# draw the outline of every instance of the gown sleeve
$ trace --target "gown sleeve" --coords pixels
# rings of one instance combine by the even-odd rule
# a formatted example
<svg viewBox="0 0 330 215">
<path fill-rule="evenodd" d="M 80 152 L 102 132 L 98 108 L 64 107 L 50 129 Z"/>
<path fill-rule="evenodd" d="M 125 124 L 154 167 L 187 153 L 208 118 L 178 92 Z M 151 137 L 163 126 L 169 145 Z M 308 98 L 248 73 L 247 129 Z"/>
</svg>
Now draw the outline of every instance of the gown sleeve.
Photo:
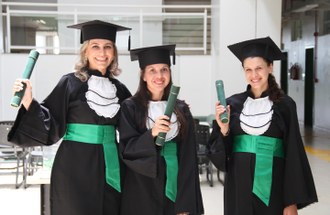
<svg viewBox="0 0 330 215">
<path fill-rule="evenodd" d="M 55 143 L 60 140 L 64 134 L 66 127 L 66 115 L 68 107 L 69 99 L 70 82 L 68 76 L 63 76 L 57 85 L 46 99 L 40 104 L 35 100 L 33 99 L 28 111 L 22 105 L 18 112 L 16 119 L 12 128 L 8 135 L 8 139 L 9 141 L 21 146 L 31 146 L 50 145 Z"/>
<path fill-rule="evenodd" d="M 232 150 L 233 135 L 232 132 L 229 132 L 229 135 L 225 137 L 221 132 L 220 128 L 216 121 L 217 120 L 213 120 L 212 130 L 208 143 L 208 156 L 211 161 L 215 166 L 215 167 L 221 171 L 226 172 L 227 172 L 227 170 L 228 166 L 227 166 L 231 156 Z M 230 131 L 231 131 L 235 130 L 232 128 L 233 124 L 233 113 L 238 112 L 239 108 L 240 100 L 245 101 L 242 99 L 245 99 L 245 94 L 238 94 L 240 95 L 235 95 L 230 97 L 226 99 L 226 104 L 230 105 L 231 111 L 230 122 L 229 127 L 230 125 Z"/>
<path fill-rule="evenodd" d="M 121 114 L 119 124 L 120 141 L 119 146 L 121 157 L 124 163 L 130 168 L 136 172 L 149 177 L 155 178 L 157 175 L 157 151 L 155 143 L 150 130 L 141 130 L 139 124 L 143 118 L 138 117 L 139 113 L 144 113 L 144 110 L 140 107 L 138 107 L 132 99 L 126 99 L 121 106 Z"/>
<path fill-rule="evenodd" d="M 203 206 L 201 193 L 199 179 L 199 174 L 197 160 L 197 154 L 195 133 L 193 117 L 192 116 L 188 106 L 181 100 L 178 105 L 183 112 L 186 119 L 186 126 L 185 131 L 183 137 L 179 138 L 178 145 L 178 160 L 179 164 L 178 181 L 178 186 L 176 202 L 176 206 L 175 213 L 189 212 L 189 214 L 203 214 Z"/>
<path fill-rule="evenodd" d="M 284 205 L 287 206 L 293 204 L 297 204 L 298 210 L 310 204 L 318 201 L 315 187 L 311 170 L 306 154 L 300 132 L 299 127 L 295 102 L 290 98 L 286 96 L 286 100 L 280 108 L 282 113 L 283 119 L 286 125 L 286 130 L 284 138 L 284 141 L 286 145 L 285 155 L 286 157 L 284 177 Z"/>
<path fill-rule="evenodd" d="M 207 147 L 208 151 L 208 157 L 218 170 L 225 172 L 227 171 L 227 160 L 229 157 L 230 152 L 228 152 L 228 150 L 226 146 L 225 139 L 228 139 L 224 137 L 220 131 L 220 128 L 215 120 L 213 120 L 212 130 L 208 143 Z"/>
</svg>

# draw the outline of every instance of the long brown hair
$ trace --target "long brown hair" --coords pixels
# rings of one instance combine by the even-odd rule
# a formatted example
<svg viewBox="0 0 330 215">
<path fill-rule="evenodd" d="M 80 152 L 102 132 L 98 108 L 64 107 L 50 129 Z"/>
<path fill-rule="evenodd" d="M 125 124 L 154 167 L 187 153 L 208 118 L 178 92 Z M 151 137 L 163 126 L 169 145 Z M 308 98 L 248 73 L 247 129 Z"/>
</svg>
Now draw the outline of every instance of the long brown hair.
<svg viewBox="0 0 330 215">
<path fill-rule="evenodd" d="M 79 59 L 77 63 L 76 63 L 74 67 L 75 75 L 77 77 L 82 81 L 84 82 L 87 81 L 89 76 L 88 75 L 87 70 L 89 66 L 89 63 L 86 56 L 86 50 L 88 46 L 90 40 L 87 40 L 81 45 L 80 50 Z M 108 68 L 109 73 L 109 77 L 114 78 L 112 77 L 117 76 L 121 73 L 121 69 L 118 66 L 118 51 L 116 46 L 114 42 L 113 44 L 114 52 L 114 56 L 113 60 Z"/>
<path fill-rule="evenodd" d="M 283 90 L 281 89 L 276 81 L 276 80 L 273 74 L 269 74 L 268 79 L 269 99 L 275 103 L 279 101 L 284 95 L 285 94 Z"/>
<path fill-rule="evenodd" d="M 139 126 L 143 128 L 146 128 L 146 123 L 148 112 L 148 106 L 149 102 L 151 99 L 152 94 L 147 87 L 147 84 L 143 79 L 145 73 L 145 69 L 141 69 L 143 70 L 140 70 L 140 75 L 139 84 L 137 92 L 133 95 L 132 99 L 143 107 L 144 112 L 142 115 L 142 120 L 138 123 L 142 123 Z M 184 116 L 184 114 L 177 106 L 178 102 L 177 102 L 174 108 L 174 112 L 176 113 L 178 121 L 180 125 L 179 137 L 181 137 L 184 133 L 186 125 L 186 120 Z M 165 87 L 163 96 L 162 96 L 161 100 L 163 101 L 168 100 L 169 94 L 170 94 L 170 90 L 172 83 L 172 75 L 171 75 L 169 84 Z M 171 74 L 171 69 L 170 68 L 170 72 Z"/>
<path fill-rule="evenodd" d="M 269 99 L 275 103 L 279 101 L 284 95 L 284 91 L 280 88 L 273 74 L 271 72 L 268 77 L 268 85 Z M 273 61 L 266 59 L 262 57 L 261 57 L 266 63 L 268 67 L 271 65 L 273 65 Z M 244 68 L 243 62 L 242 65 Z"/>
</svg>

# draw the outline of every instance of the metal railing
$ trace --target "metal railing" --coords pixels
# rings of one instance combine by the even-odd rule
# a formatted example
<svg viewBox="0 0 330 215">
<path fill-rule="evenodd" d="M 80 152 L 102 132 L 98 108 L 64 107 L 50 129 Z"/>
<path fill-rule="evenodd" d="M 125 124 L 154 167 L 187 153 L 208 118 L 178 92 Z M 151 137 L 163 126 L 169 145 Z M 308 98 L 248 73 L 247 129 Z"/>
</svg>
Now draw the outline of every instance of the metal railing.
<svg viewBox="0 0 330 215">
<path fill-rule="evenodd" d="M 153 42 L 161 43 L 165 40 L 170 43 L 177 43 L 177 51 L 198 51 L 207 54 L 210 35 L 209 25 L 211 5 L 124 5 L 102 4 L 75 4 L 31 3 L 1 2 L 2 13 L 0 20 L 2 19 L 2 35 L 5 53 L 22 52 L 32 49 L 44 50 L 44 53 L 70 53 L 77 52 L 79 48 L 80 35 L 78 31 L 67 30 L 66 26 L 72 24 L 94 19 L 99 19 L 126 26 L 134 26 L 130 32 L 132 39 L 132 43 L 137 47 L 141 47 Z M 44 35 L 44 40 L 53 40 L 38 45 L 36 37 L 38 33 Z M 171 33 L 171 28 L 175 25 L 181 25 L 181 27 L 177 28 L 175 37 Z M 123 51 L 125 46 L 119 42 L 118 49 Z M 121 37 L 128 36 L 127 32 L 122 35 L 118 34 L 117 40 Z M 164 39 L 166 34 L 168 38 Z"/>
</svg>

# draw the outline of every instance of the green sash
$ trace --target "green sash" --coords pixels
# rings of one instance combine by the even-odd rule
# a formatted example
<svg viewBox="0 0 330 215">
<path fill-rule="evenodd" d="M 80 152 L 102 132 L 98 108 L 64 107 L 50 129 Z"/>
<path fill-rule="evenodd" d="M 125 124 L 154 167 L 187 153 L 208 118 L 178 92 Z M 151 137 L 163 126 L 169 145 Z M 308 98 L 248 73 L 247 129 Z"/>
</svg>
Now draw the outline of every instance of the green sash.
<svg viewBox="0 0 330 215">
<path fill-rule="evenodd" d="M 254 176 L 253 189 L 253 193 L 257 195 L 268 207 L 269 205 L 270 196 L 271 190 L 272 181 L 273 159 L 274 156 L 284 158 L 284 153 L 282 141 L 281 139 L 264 136 L 244 135 L 234 136 L 234 143 L 233 152 L 243 152 L 252 153 L 256 154 L 255 171 Z"/>
<path fill-rule="evenodd" d="M 103 144 L 103 147 L 105 163 L 106 182 L 115 189 L 119 192 L 121 192 L 120 179 L 120 172 L 119 161 L 116 143 L 116 134 L 114 126 L 110 125 L 80 124 L 71 123 L 67 124 L 67 128 L 66 133 L 63 139 L 91 144 Z"/>
<path fill-rule="evenodd" d="M 167 143 L 166 141 L 160 153 L 164 157 L 166 164 L 166 182 L 165 193 L 168 198 L 172 201 L 175 202 L 177 193 L 177 185 L 178 165 L 177 150 L 177 146 L 176 142 L 172 141 L 168 141 Z"/>
</svg>

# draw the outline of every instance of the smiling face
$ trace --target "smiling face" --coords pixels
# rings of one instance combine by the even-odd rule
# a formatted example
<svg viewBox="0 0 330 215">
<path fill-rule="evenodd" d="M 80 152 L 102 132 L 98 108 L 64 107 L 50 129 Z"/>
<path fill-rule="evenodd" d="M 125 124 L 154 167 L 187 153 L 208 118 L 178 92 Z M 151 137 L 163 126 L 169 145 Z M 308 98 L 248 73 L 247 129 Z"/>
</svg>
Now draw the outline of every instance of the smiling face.
<svg viewBox="0 0 330 215">
<path fill-rule="evenodd" d="M 259 57 L 247 57 L 243 62 L 243 68 L 245 72 L 245 76 L 247 81 L 251 86 L 251 90 L 256 98 L 259 98 L 264 91 L 268 89 L 268 77 L 271 72 L 272 72 L 273 68 L 273 64 L 271 63 L 267 63 L 263 58 Z"/>
<path fill-rule="evenodd" d="M 166 64 L 153 64 L 145 67 L 144 71 L 143 80 L 144 81 L 146 82 L 148 90 L 151 92 L 152 96 L 152 100 L 159 101 L 162 97 L 164 93 L 164 90 L 169 83 L 170 83 L 171 75 L 170 69 L 168 65 Z"/>
<path fill-rule="evenodd" d="M 98 70 L 103 74 L 105 74 L 107 69 L 113 60 L 114 56 L 114 46 L 112 41 L 104 39 L 92 39 L 90 40 L 89 40 L 87 48 L 85 54 L 88 60 L 89 65 L 88 63 L 89 68 L 94 70 Z"/>
</svg>

